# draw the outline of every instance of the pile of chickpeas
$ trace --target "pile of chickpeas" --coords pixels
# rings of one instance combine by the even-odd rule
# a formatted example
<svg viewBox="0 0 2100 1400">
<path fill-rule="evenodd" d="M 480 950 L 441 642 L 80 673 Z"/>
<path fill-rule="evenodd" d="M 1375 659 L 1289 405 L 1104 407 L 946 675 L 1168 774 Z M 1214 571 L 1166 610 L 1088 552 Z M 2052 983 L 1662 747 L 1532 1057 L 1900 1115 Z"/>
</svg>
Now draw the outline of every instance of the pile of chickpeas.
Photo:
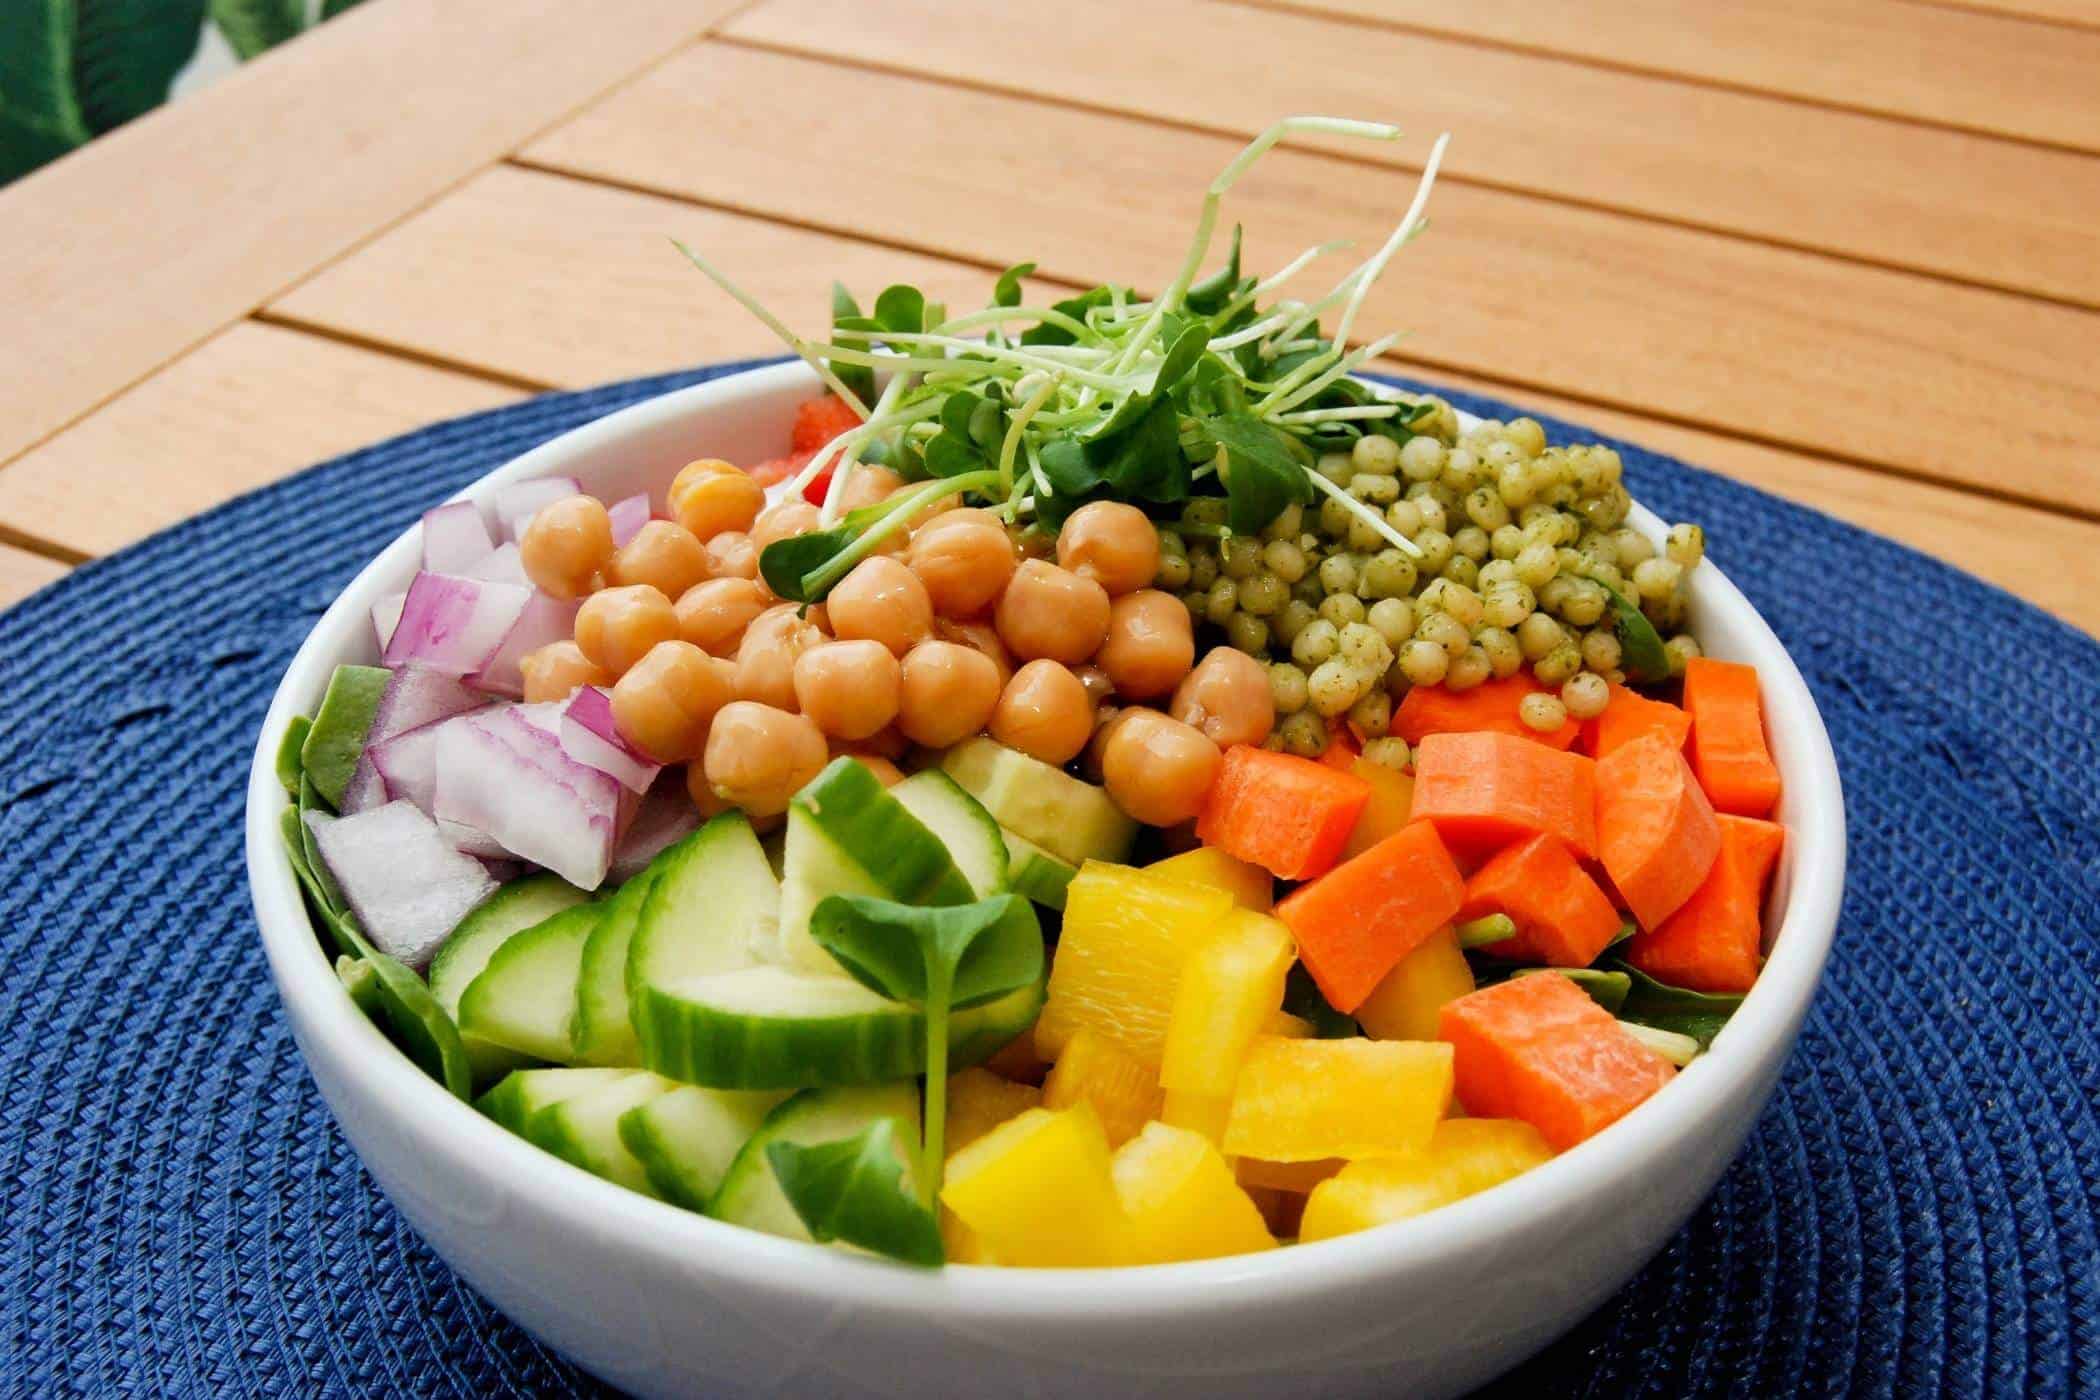
<svg viewBox="0 0 2100 1400">
<path fill-rule="evenodd" d="M 1077 509 L 1055 534 L 1012 530 L 991 512 L 940 502 L 861 561 L 813 608 L 777 600 L 758 573 L 758 555 L 768 543 L 818 529 L 818 509 L 796 498 L 769 505 L 760 485 L 734 465 L 710 458 L 682 468 L 668 491 L 669 520 L 653 520 L 617 549 L 604 503 L 579 495 L 542 508 L 520 538 L 522 563 L 534 584 L 552 596 L 581 601 L 572 638 L 534 651 L 523 664 L 527 702 L 561 699 L 582 684 L 609 686 L 621 736 L 659 763 L 687 765 L 688 789 L 704 812 L 736 805 L 757 819 L 774 816 L 835 754 L 856 754 L 888 782 L 911 750 L 938 750 L 980 733 L 1055 766 L 1079 760 L 1131 817 L 1160 826 L 1190 820 L 1201 807 L 1226 746 L 1266 740 L 1278 712 L 1270 671 L 1245 650 L 1222 644 L 1197 661 L 1194 614 L 1172 593 L 1152 586 L 1165 563 L 1160 529 L 1138 508 L 1104 501 Z M 847 510 L 882 499 L 906 484 L 887 469 L 862 466 L 844 486 Z"/>
<path fill-rule="evenodd" d="M 1527 670 L 1542 688 L 1519 706 L 1524 723 L 1544 733 L 1604 710 L 1611 682 L 1623 681 L 1621 645 L 1603 583 L 1637 603 L 1662 636 L 1673 675 L 1699 650 L 1684 626 L 1688 575 L 1704 557 L 1704 536 L 1697 525 L 1674 525 L 1662 550 L 1626 524 L 1631 505 L 1617 452 L 1600 444 L 1549 447 L 1536 420 L 1486 421 L 1461 434 L 1450 406 L 1431 398 L 1431 414 L 1404 445 L 1385 436 L 1364 436 L 1349 451 L 1320 457 L 1316 470 L 1414 544 L 1420 557 L 1411 557 L 1337 500 L 1323 499 L 1316 509 L 1290 508 L 1256 538 L 1224 531 L 1224 502 L 1210 498 L 1189 502 L 1177 529 L 1163 532 L 1158 586 L 1176 591 L 1192 620 L 1219 627 L 1234 648 L 1265 663 L 1279 720 L 1268 747 L 1316 757 L 1330 742 L 1330 720 L 1343 716 L 1374 758 L 1405 767 L 1408 747 L 1387 734 L 1394 708 L 1411 686 L 1440 684 L 1456 692 Z"/>
</svg>

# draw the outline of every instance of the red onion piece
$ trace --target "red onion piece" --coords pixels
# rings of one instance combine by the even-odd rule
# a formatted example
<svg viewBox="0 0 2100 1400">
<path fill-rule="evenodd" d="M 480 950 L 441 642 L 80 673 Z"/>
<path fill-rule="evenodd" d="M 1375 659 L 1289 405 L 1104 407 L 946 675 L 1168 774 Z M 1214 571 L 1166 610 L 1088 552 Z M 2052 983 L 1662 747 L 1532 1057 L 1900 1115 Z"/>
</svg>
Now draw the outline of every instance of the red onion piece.
<svg viewBox="0 0 2100 1400">
<path fill-rule="evenodd" d="M 647 793 L 663 766 L 621 736 L 614 720 L 610 692 L 600 687 L 584 686 L 572 694 L 564 710 L 559 735 L 562 747 L 571 758 L 611 775 L 633 793 Z"/>
<path fill-rule="evenodd" d="M 421 971 L 460 919 L 496 889 L 496 884 L 479 862 L 455 850 L 443 838 L 432 819 L 407 802 L 392 802 L 356 815 L 337 818 L 317 811 L 304 814 L 319 852 L 367 937 L 382 951 Z"/>
<path fill-rule="evenodd" d="M 479 691 L 515 698 L 523 695 L 522 660 L 540 647 L 572 637 L 580 602 L 559 600 L 535 589 L 506 637 L 485 666 L 466 679 Z"/>
<path fill-rule="evenodd" d="M 608 508 L 615 547 L 624 547 L 652 517 L 650 497 L 645 493 L 623 499 Z"/>
<path fill-rule="evenodd" d="M 622 824 L 624 789 L 610 776 L 567 755 L 558 738 L 521 711 L 536 707 L 500 706 L 446 722 L 438 731 L 436 817 L 490 837 L 507 853 L 557 873 L 582 889 L 596 889 L 604 880 Z"/>
<path fill-rule="evenodd" d="M 414 660 L 456 675 L 474 674 L 487 666 L 522 615 L 533 596 L 531 590 L 512 585 L 423 572 L 412 581 L 399 621 L 385 649 L 383 659 L 390 667 Z"/>
<path fill-rule="evenodd" d="M 404 592 L 385 595 L 373 604 L 371 611 L 371 619 L 377 644 L 382 653 L 386 650 L 397 627 L 408 595 Z"/>
<path fill-rule="evenodd" d="M 492 549 L 488 554 L 471 566 L 459 572 L 459 576 L 527 587 L 533 586 L 522 564 L 520 546 L 515 543 L 506 543 Z"/>
<path fill-rule="evenodd" d="M 562 476 L 535 479 L 507 486 L 497 492 L 494 501 L 495 514 L 502 524 L 505 540 L 516 541 L 521 537 L 532 516 L 545 505 L 581 493 L 581 484 L 573 477 Z"/>
<path fill-rule="evenodd" d="M 699 813 L 681 781 L 667 781 L 658 785 L 642 798 L 636 815 L 615 849 L 608 877 L 623 882 L 637 873 L 665 849 L 697 828 L 700 823 Z"/>
<path fill-rule="evenodd" d="M 433 724 L 367 744 L 360 766 L 368 761 L 383 782 L 387 801 L 408 801 L 428 815 L 434 815 L 437 779 L 436 762 L 438 732 L 443 725 Z"/>
<path fill-rule="evenodd" d="M 422 518 L 422 567 L 429 572 L 459 575 L 490 554 L 496 548 L 478 507 L 469 501 L 454 501 L 426 512 Z"/>
<path fill-rule="evenodd" d="M 396 667 L 380 697 L 366 743 L 380 742 L 488 704 L 487 698 L 456 676 L 420 663 L 408 662 Z"/>
</svg>

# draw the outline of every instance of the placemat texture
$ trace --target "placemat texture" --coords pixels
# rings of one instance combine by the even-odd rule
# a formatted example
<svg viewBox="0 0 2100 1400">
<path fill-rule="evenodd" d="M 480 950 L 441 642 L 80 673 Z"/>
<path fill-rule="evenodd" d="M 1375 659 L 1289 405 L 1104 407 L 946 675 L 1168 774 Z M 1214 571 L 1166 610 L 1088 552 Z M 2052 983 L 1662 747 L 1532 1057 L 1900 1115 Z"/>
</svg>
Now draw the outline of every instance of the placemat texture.
<svg viewBox="0 0 2100 1400">
<path fill-rule="evenodd" d="M 525 1336 L 452 1275 L 383 1201 L 333 1126 L 292 1045 L 254 931 L 242 867 L 242 803 L 254 733 L 282 668 L 340 586 L 417 513 L 490 468 L 574 425 L 733 365 L 537 400 L 433 427 L 332 461 L 84 568 L 0 618 L 0 1394 L 169 1396 L 594 1394 L 596 1384 Z M 1828 721 L 1848 789 L 1852 869 L 1836 952 L 1797 1053 L 1749 1146 L 1687 1229 L 1620 1296 L 1504 1384 L 1529 1395 L 2100 1395 L 2100 646 L 2011 597 L 1891 542 L 1622 443 L 1633 491 L 1666 517 L 1704 522 L 1717 560 L 1761 608 L 1802 667 Z M 1463 407 L 1505 418 L 1519 409 L 1456 394 Z"/>
</svg>

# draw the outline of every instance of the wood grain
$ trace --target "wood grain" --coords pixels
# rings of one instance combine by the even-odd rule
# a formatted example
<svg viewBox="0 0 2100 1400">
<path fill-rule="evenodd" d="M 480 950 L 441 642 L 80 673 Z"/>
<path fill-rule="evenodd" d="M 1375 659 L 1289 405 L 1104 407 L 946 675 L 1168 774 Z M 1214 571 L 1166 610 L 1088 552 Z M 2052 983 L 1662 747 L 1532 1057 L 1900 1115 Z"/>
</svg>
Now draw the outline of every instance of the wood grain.
<svg viewBox="0 0 2100 1400">
<path fill-rule="evenodd" d="M 0 524 L 86 555 L 106 553 L 237 495 L 329 457 L 440 418 L 500 405 L 522 397 L 515 389 L 282 328 L 247 322 L 231 328 L 0 470 Z"/>
<path fill-rule="evenodd" d="M 2087 356 L 2100 320 L 2082 311 L 1483 189 L 1450 185 L 1437 193 L 1430 234 L 1409 248 L 1366 305 L 1365 328 L 1416 327 L 1400 353 L 1411 362 L 1480 374 L 1838 457 L 2100 514 L 2100 393 Z M 993 265 L 1033 256 L 1055 278 L 1162 282 L 1183 253 L 1200 188 L 1239 146 L 1236 140 L 710 42 L 687 51 L 525 148 L 528 161 Z M 1413 177 L 1283 149 L 1233 192 L 1227 216 L 1247 223 L 1251 266 L 1273 268 L 1303 247 L 1343 235 L 1373 247 L 1409 199 Z M 883 158 L 869 160 L 862 139 L 870 112 L 883 112 Z M 824 102 L 780 103 L 787 91 L 823 92 Z"/>
<path fill-rule="evenodd" d="M 2100 4 L 2093 0 L 1896 0 L 1900 3 L 2008 16 L 2058 24 L 2100 29 Z"/>
<path fill-rule="evenodd" d="M 525 169 L 499 167 L 484 173 L 273 304 L 269 314 L 549 386 L 580 386 L 698 363 L 781 352 L 779 341 L 675 252 L 668 239 L 678 237 L 734 271 L 759 300 L 806 332 L 828 325 L 830 285 L 840 279 L 866 304 L 888 283 L 907 280 L 954 304 L 977 305 L 989 298 L 992 278 L 978 268 Z"/>
<path fill-rule="evenodd" d="M 1674 0 L 1252 0 L 1258 4 L 1335 14 L 1572 56 L 1630 69 L 1684 76 L 1849 108 L 2100 151 L 2100 109 L 2093 101 L 2095 74 L 2100 71 L 2100 39 L 1953 8 L 1816 0 L 1742 0 L 1722 5 Z M 2082 0 L 2040 0 L 2045 8 L 2092 11 Z"/>
<path fill-rule="evenodd" d="M 36 354 L 18 356 L 0 382 L 0 462 L 8 459 L 201 341 L 309 272 L 686 40 L 732 8 L 731 0 L 670 4 L 655 0 L 386 0 L 365 6 L 242 69 L 205 91 L 131 124 L 0 192 L 0 324 L 35 329 Z"/>
<path fill-rule="evenodd" d="M 0 609 L 7 608 L 69 572 L 69 567 L 61 562 L 6 545 L 0 545 Z"/>
<path fill-rule="evenodd" d="M 895 0 L 869 7 L 856 0 L 768 0 L 723 27 L 735 39 L 1073 103 L 1246 137 L 1282 113 L 1308 109 L 1400 121 L 1414 138 L 1398 144 L 1320 142 L 1354 158 L 1418 168 L 1437 129 L 1455 133 L 1445 170 L 1466 180 L 2099 306 L 2100 160 L 2085 156 L 1386 29 L 1194 0 L 1149 0 L 1146 26 L 1133 27 L 1120 0 L 1062 0 L 1052 9 L 1028 0 Z M 1484 11 L 1548 18 L 1594 7 L 1493 0 Z M 1734 15 L 1736 6 L 1671 7 L 1691 14 Z M 1604 25 L 1612 36 L 1647 34 L 1645 26 Z"/>
</svg>

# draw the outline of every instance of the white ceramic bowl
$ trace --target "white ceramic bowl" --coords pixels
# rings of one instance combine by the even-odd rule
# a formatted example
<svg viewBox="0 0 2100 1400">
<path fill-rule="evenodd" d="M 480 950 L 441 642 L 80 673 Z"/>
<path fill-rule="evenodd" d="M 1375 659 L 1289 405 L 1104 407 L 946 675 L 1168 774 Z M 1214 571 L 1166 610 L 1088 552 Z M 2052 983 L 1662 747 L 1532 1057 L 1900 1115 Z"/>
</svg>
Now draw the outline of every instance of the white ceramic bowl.
<svg viewBox="0 0 2100 1400">
<path fill-rule="evenodd" d="M 375 659 L 368 612 L 376 596 L 403 588 L 418 564 L 418 529 L 410 528 L 354 579 L 317 626 L 285 674 L 261 732 L 249 789 L 246 854 L 257 920 L 292 1029 L 326 1101 L 378 1184 L 443 1258 L 515 1320 L 596 1374 L 639 1394 L 1142 1395 L 1199 1387 L 1202 1394 L 1456 1394 L 1517 1363 L 1600 1304 L 1663 1245 L 1712 1187 L 1763 1108 L 1813 995 L 1834 933 L 1845 863 L 1843 806 L 1835 760 L 1812 698 L 1780 644 L 1737 589 L 1710 564 L 1694 576 L 1693 621 L 1708 652 L 1758 666 L 1786 793 L 1779 815 L 1790 830 L 1772 896 L 1774 938 L 1763 977 L 1711 1049 L 1625 1121 L 1521 1178 L 1417 1220 L 1315 1245 L 1209 1262 L 1113 1271 L 1032 1271 L 959 1267 L 929 1273 L 733 1228 L 614 1187 L 524 1143 L 458 1102 L 393 1049 L 347 999 L 310 924 L 278 839 L 283 798 L 271 761 L 290 717 L 315 708 L 334 665 Z M 750 462 L 778 455 L 793 405 L 814 392 L 811 372 L 795 363 L 732 376 L 647 401 L 565 434 L 482 479 L 464 495 L 483 501 L 505 483 L 546 474 L 573 474 L 606 500 L 663 485 L 681 463 L 703 454 Z"/>
</svg>

